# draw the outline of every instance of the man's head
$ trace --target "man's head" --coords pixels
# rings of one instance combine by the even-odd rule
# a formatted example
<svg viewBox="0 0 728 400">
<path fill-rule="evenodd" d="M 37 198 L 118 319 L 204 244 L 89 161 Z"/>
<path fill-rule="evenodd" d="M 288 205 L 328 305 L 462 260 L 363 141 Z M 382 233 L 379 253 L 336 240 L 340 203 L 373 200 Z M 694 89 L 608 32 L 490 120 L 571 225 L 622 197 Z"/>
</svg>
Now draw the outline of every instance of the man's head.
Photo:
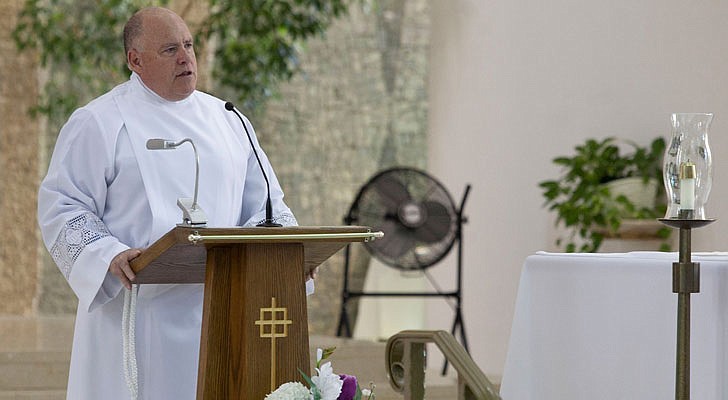
<svg viewBox="0 0 728 400">
<path fill-rule="evenodd" d="M 165 99 L 172 101 L 178 101 L 187 97 L 195 90 L 197 78 L 197 68 L 191 33 L 183 20 L 176 14 L 170 10 L 158 7 L 149 7 L 141 10 L 134 14 L 127 23 L 124 29 L 124 45 L 129 68 L 138 74 L 146 86 Z"/>
</svg>

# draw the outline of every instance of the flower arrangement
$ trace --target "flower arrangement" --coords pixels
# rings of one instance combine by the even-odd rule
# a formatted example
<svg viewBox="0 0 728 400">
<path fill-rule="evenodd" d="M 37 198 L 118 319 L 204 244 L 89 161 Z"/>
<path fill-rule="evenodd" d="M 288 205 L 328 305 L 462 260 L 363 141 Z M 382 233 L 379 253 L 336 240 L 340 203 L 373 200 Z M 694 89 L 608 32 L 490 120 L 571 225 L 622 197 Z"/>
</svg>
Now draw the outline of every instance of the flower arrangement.
<svg viewBox="0 0 728 400">
<path fill-rule="evenodd" d="M 375 400 L 374 385 L 370 383 L 370 389 L 361 389 L 355 376 L 343 374 L 334 374 L 331 362 L 321 363 L 334 353 L 335 347 L 324 349 L 317 349 L 316 375 L 310 377 L 299 370 L 309 387 L 299 382 L 288 382 L 281 385 L 274 391 L 266 396 L 264 400 Z"/>
</svg>

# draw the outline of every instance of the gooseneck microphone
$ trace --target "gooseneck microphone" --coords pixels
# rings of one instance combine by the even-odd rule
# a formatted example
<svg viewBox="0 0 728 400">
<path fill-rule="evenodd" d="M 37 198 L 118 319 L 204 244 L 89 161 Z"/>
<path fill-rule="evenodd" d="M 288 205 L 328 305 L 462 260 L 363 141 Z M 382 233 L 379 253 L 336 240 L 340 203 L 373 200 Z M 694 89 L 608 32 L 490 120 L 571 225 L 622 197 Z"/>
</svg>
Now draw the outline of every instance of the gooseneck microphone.
<svg viewBox="0 0 728 400">
<path fill-rule="evenodd" d="M 235 109 L 235 106 L 230 102 L 225 102 L 225 109 L 234 113 L 240 121 L 245 131 L 247 137 L 257 161 L 266 184 L 267 194 L 265 216 L 265 220 L 255 226 L 264 227 L 281 227 L 283 225 L 273 222 L 271 196 L 269 181 L 250 134 L 242 117 Z"/>
<path fill-rule="evenodd" d="M 197 203 L 199 180 L 199 157 L 197 149 L 192 139 L 186 138 L 178 142 L 166 139 L 155 138 L 147 140 L 146 145 L 147 150 L 171 150 L 176 148 L 186 142 L 192 145 L 195 157 L 196 167 L 194 191 L 194 196 L 192 199 L 188 198 L 179 198 L 177 202 L 178 207 L 183 211 L 183 223 L 178 225 L 185 226 L 204 226 L 207 222 L 207 218 L 205 213 Z"/>
</svg>

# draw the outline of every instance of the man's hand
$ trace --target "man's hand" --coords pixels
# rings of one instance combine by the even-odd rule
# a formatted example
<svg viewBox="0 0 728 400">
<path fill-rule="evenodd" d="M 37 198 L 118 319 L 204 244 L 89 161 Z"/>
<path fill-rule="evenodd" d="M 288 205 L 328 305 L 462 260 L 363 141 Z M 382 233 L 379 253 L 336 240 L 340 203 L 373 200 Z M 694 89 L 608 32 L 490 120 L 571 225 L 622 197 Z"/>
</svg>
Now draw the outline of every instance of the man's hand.
<svg viewBox="0 0 728 400">
<path fill-rule="evenodd" d="M 310 280 L 315 279 L 318 274 L 319 267 L 318 266 L 311 270 L 310 270 L 306 277 L 306 280 Z"/>
<path fill-rule="evenodd" d="M 109 266 L 109 272 L 118 278 L 125 288 L 129 290 L 131 289 L 131 282 L 135 279 L 135 275 L 129 263 L 132 260 L 141 254 L 141 249 L 128 249 L 116 255 L 112 260 Z"/>
</svg>

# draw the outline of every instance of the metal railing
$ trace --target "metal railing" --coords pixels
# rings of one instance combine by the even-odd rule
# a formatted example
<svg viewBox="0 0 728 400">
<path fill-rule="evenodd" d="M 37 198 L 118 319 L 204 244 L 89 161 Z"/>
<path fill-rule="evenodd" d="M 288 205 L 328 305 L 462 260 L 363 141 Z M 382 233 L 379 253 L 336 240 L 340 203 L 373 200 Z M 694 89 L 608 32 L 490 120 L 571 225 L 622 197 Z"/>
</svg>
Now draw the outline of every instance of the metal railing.
<svg viewBox="0 0 728 400">
<path fill-rule="evenodd" d="M 385 354 L 386 368 L 392 388 L 396 391 L 403 394 L 405 400 L 417 400 L 424 399 L 425 391 L 425 360 L 426 356 L 425 347 L 426 343 L 434 343 L 440 350 L 446 359 L 458 374 L 457 400 L 501 400 L 497 390 L 468 354 L 460 343 L 449 333 L 445 331 L 400 331 L 388 340 Z"/>
</svg>

